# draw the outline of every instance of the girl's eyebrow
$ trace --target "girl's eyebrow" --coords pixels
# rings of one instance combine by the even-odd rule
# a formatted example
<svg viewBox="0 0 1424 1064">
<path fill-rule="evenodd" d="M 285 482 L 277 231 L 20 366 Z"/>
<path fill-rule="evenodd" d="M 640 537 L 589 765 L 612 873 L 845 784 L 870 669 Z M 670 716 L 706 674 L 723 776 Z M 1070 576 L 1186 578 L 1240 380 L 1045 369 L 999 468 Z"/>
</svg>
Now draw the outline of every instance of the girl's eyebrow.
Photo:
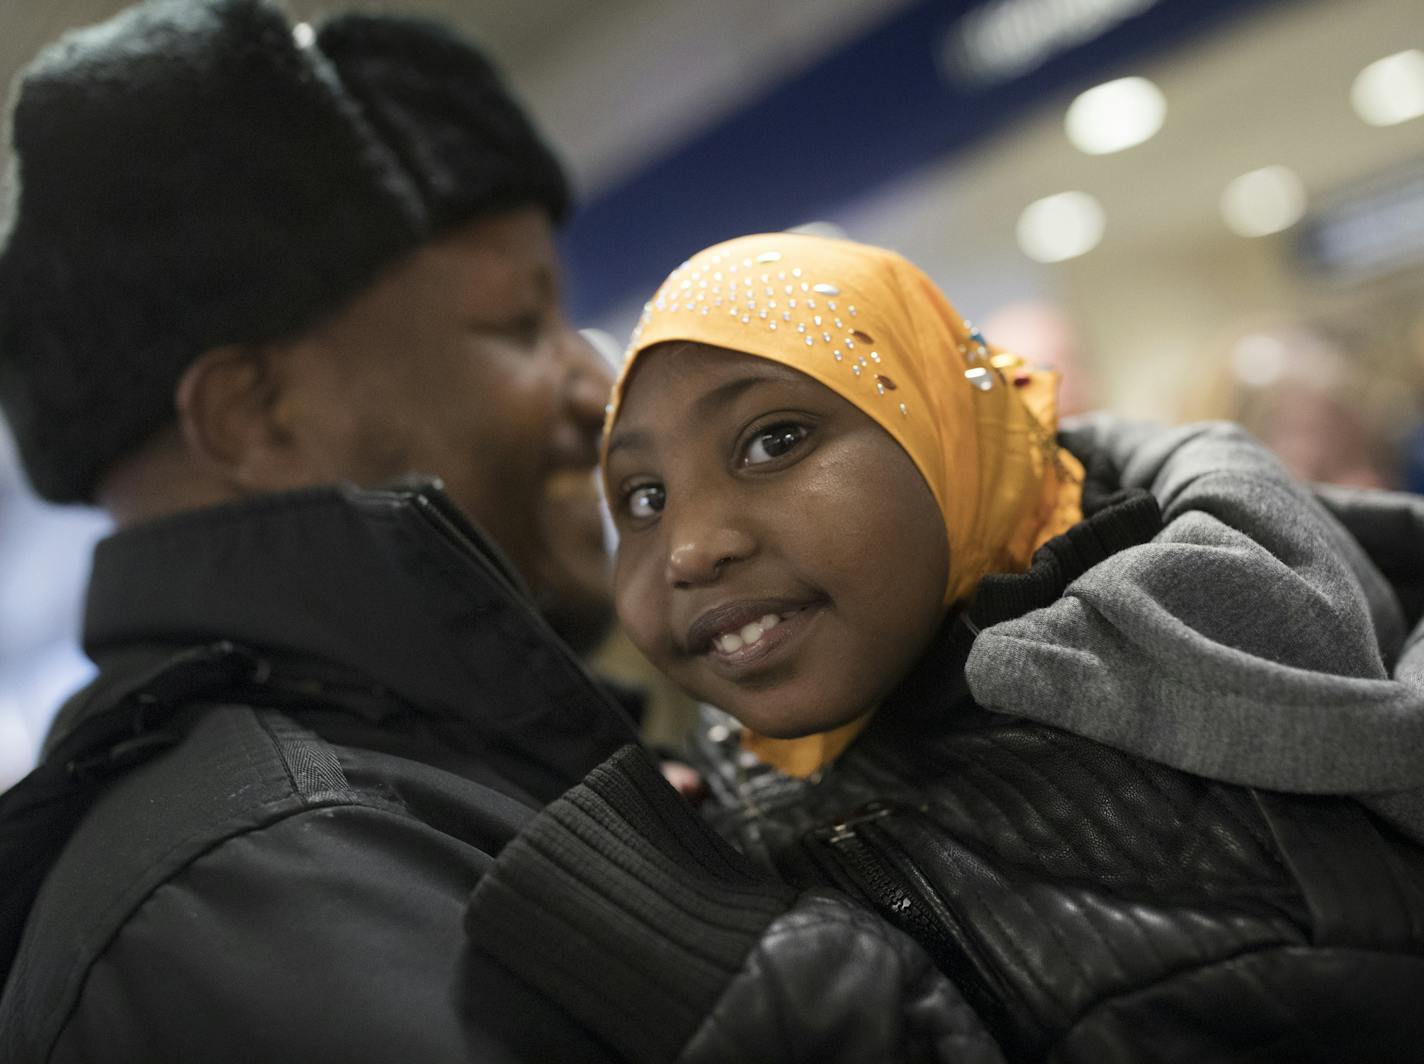
<svg viewBox="0 0 1424 1064">
<path fill-rule="evenodd" d="M 799 385 L 804 383 L 819 387 L 816 383 L 793 371 L 777 372 L 783 368 L 773 362 L 767 367 L 759 367 L 758 371 L 724 382 L 698 398 L 691 406 L 694 417 L 705 418 L 731 403 L 748 390 L 759 385 L 772 383 Z M 652 437 L 646 430 L 633 429 L 625 432 L 615 431 L 607 447 L 606 454 L 610 458 L 615 451 L 632 448 L 647 449 L 652 445 Z"/>
<path fill-rule="evenodd" d="M 633 429 L 625 432 L 621 431 L 614 433 L 609 442 L 605 454 L 605 459 L 611 458 L 614 453 L 619 450 L 630 449 L 646 450 L 650 445 L 650 434 L 644 430 Z"/>
<path fill-rule="evenodd" d="M 750 388 L 765 382 L 766 378 L 758 374 L 733 379 L 718 386 L 697 399 L 693 405 L 693 413 L 700 417 L 706 417 L 722 407 L 729 405 Z"/>
<path fill-rule="evenodd" d="M 694 402 L 692 412 L 705 417 L 730 404 L 751 388 L 762 385 L 772 385 L 821 388 L 820 384 L 796 370 L 771 360 L 756 359 L 757 367 L 712 389 Z"/>
</svg>

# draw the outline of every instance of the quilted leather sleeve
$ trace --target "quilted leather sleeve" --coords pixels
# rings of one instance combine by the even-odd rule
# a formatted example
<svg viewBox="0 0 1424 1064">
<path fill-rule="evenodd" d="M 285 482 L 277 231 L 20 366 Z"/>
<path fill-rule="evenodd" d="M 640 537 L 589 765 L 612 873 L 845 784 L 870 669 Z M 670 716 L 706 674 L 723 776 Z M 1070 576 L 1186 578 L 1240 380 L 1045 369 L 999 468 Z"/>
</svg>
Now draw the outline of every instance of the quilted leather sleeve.
<svg viewBox="0 0 1424 1064">
<path fill-rule="evenodd" d="M 1424 958 L 1345 949 L 1323 949 L 1300 946 L 1246 953 L 1206 967 L 1184 969 L 1158 982 L 1104 1002 L 1084 1016 L 1048 1056 L 1054 1064 L 1135 1064 L 1150 1059 L 1156 1064 L 1195 1064 L 1202 1061 L 1249 1062 L 1253 1064 L 1397 1064 L 1419 1060 L 1424 1042 L 1424 1013 L 1417 1007 L 1424 989 Z"/>
<path fill-rule="evenodd" d="M 793 1061 L 881 1061 L 990 1062 L 1002 1059 L 970 1008 L 913 941 L 839 895 L 819 891 L 805 894 L 761 872 L 719 839 L 663 779 L 645 751 L 629 746 L 536 817 L 506 849 L 472 895 L 465 922 L 471 946 L 505 967 L 631 1062 Z"/>
<path fill-rule="evenodd" d="M 954 1064 L 1001 1064 L 1004 1058 L 972 1009 L 910 939 L 838 894 L 808 891 L 790 911 L 773 921 L 753 946 L 744 963 L 679 1056 L 680 1064 L 715 1064 L 731 1060 L 831 1064 L 886 1060 Z"/>
</svg>

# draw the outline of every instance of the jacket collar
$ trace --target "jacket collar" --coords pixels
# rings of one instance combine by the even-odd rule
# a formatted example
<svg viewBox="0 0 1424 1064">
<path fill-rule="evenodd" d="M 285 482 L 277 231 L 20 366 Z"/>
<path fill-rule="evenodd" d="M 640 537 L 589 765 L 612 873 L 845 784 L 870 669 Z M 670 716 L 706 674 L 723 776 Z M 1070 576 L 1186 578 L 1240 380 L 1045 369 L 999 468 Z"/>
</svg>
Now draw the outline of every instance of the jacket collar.
<svg viewBox="0 0 1424 1064">
<path fill-rule="evenodd" d="M 218 640 L 233 640 L 271 658 L 279 672 L 284 664 L 378 689 L 405 708 L 440 719 L 479 749 L 488 751 L 536 795 L 551 799 L 636 734 L 625 716 L 539 616 L 511 570 L 489 542 L 433 487 L 372 491 L 332 487 L 285 493 L 178 515 L 119 532 L 98 544 L 86 610 L 83 645 L 103 671 L 127 671 L 139 660 Z"/>
</svg>

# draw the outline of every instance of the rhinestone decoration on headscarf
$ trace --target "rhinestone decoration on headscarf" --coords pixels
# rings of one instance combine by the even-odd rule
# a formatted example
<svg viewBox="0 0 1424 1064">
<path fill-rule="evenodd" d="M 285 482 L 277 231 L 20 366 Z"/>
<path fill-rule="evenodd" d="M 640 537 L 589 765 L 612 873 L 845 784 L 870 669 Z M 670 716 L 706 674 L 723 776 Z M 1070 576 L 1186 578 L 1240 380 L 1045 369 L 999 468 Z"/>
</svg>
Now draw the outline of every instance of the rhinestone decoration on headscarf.
<svg viewBox="0 0 1424 1064">
<path fill-rule="evenodd" d="M 609 406 L 604 438 L 615 422 L 627 382 L 641 352 L 670 340 L 701 343 L 769 359 L 797 369 L 841 395 L 881 425 L 902 446 L 922 473 L 944 517 L 950 547 L 950 577 L 944 601 L 953 602 L 969 594 L 986 572 L 1023 570 L 1038 545 L 1080 519 L 1081 466 L 1055 443 L 1057 374 L 1028 367 L 1020 358 L 994 349 L 920 270 L 895 252 L 845 241 L 782 232 L 738 238 L 706 249 L 676 268 L 645 307 Z"/>
</svg>

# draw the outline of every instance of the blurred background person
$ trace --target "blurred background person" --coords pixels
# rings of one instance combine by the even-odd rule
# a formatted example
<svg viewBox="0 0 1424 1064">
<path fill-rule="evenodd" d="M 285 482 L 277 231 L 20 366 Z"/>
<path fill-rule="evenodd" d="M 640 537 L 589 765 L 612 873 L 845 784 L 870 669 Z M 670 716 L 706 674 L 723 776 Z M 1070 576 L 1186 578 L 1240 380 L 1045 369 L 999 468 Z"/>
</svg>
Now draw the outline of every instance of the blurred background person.
<svg viewBox="0 0 1424 1064">
<path fill-rule="evenodd" d="M 1099 388 L 1072 319 L 1061 307 L 1047 301 L 1022 301 L 1007 304 L 994 311 L 984 323 L 984 330 L 995 337 L 995 343 L 1036 365 L 1052 369 L 1060 375 L 1058 399 L 1060 416 L 1066 417 L 1087 412 L 1100 407 Z"/>
<path fill-rule="evenodd" d="M 1408 395 L 1407 383 L 1393 374 L 1365 373 L 1360 367 L 1371 364 L 1371 353 L 1352 349 L 1344 338 L 1334 338 L 1300 321 L 1252 327 L 1235 338 L 1219 374 L 1218 395 L 1206 401 L 1205 412 L 1239 421 L 1278 454 L 1293 474 L 1307 481 L 1371 488 L 1393 487 L 1401 484 L 1404 441 L 1399 438 L 1407 423 L 1407 411 L 1397 409 L 1401 398 Z"/>
<path fill-rule="evenodd" d="M 86 576 L 88 552 L 94 539 L 109 527 L 106 518 L 92 509 L 51 507 L 37 500 L 24 482 L 9 436 L 0 435 L 0 578 L 0 791 L 28 773 L 54 710 L 92 670 L 75 641 L 75 628 Z"/>
</svg>

